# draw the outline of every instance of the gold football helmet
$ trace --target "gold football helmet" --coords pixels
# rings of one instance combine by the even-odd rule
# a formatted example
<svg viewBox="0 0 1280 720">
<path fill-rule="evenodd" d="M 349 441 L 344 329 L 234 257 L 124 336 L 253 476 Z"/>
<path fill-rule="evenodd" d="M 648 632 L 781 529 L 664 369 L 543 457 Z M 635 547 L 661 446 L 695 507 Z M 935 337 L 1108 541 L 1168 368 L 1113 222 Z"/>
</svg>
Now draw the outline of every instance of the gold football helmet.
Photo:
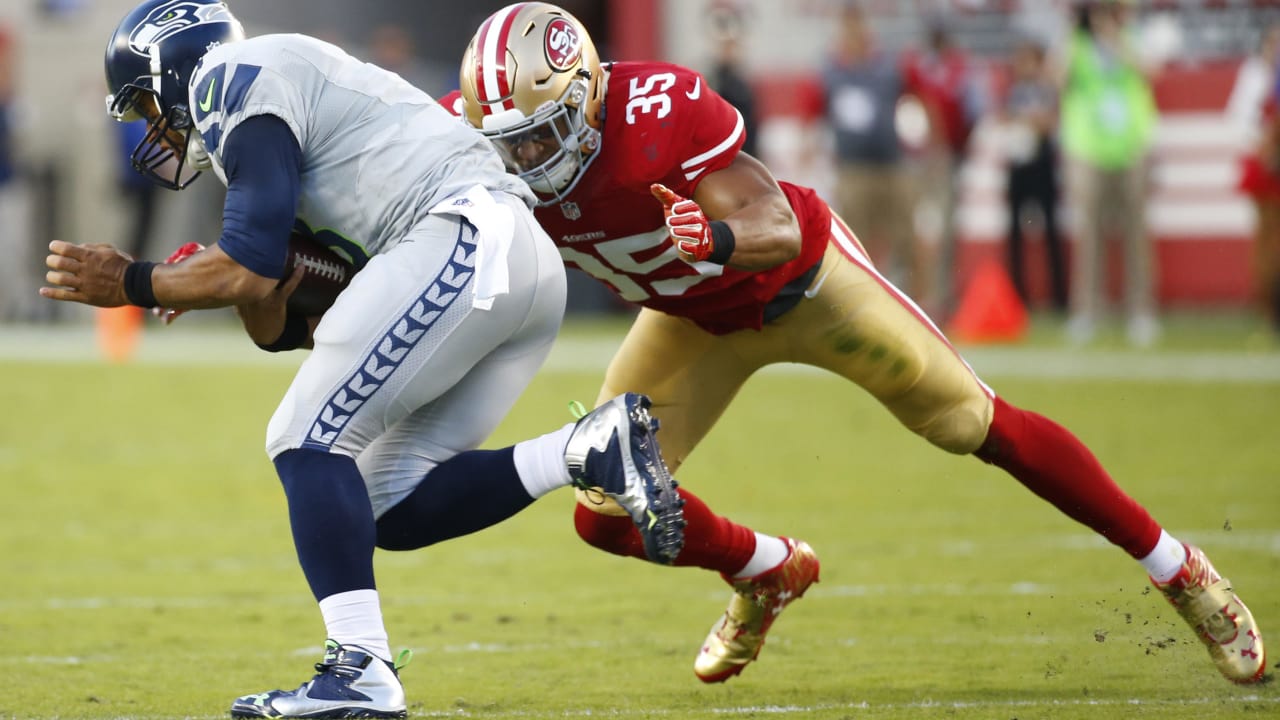
<svg viewBox="0 0 1280 720">
<path fill-rule="evenodd" d="M 546 205 L 559 201 L 569 193 L 598 153 L 606 79 L 597 53 L 583 25 L 570 14 L 557 6 L 540 2 L 515 3 L 496 12 L 483 22 L 464 54 L 459 76 L 464 118 L 492 141 L 509 169 L 541 196 L 539 204 Z"/>
</svg>

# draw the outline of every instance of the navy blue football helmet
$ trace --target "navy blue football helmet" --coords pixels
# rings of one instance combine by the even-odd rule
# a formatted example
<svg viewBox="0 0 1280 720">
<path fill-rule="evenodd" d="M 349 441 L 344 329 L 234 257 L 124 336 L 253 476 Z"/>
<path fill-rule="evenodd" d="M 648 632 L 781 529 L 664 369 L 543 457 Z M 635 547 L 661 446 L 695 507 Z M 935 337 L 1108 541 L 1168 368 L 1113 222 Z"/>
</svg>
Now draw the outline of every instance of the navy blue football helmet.
<svg viewBox="0 0 1280 720">
<path fill-rule="evenodd" d="M 123 122 L 147 120 L 149 130 L 131 154 L 131 162 L 137 171 L 160 185 L 174 190 L 186 188 L 210 163 L 190 113 L 188 86 L 204 55 L 215 46 L 245 38 L 241 25 L 222 0 L 147 0 L 130 12 L 119 24 L 106 49 L 105 66 L 108 89 L 107 105 L 110 117 Z"/>
</svg>

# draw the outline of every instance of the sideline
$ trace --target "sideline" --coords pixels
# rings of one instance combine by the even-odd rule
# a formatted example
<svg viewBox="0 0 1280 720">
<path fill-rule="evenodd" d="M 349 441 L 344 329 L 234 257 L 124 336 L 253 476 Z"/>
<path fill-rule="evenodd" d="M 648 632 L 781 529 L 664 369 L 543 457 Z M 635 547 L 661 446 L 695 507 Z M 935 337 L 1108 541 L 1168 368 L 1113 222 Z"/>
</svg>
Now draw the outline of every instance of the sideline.
<svg viewBox="0 0 1280 720">
<path fill-rule="evenodd" d="M 1280 354 L 1207 351 L 1078 351 L 1038 347 L 961 347 L 965 359 L 983 377 L 1039 379 L 1084 379 L 1141 382 L 1179 382 L 1280 383 Z M 193 324 L 187 327 L 148 328 L 142 337 L 134 363 L 141 365 L 225 366 L 230 365 L 297 367 L 303 353 L 266 353 L 254 348 L 237 328 Z M 92 326 L 0 326 L 0 362 L 101 363 Z M 623 334 L 579 329 L 571 323 L 565 326 L 543 370 L 550 372 L 603 372 Z M 786 374 L 824 374 L 822 370 L 800 365 L 776 365 L 763 372 Z"/>
</svg>

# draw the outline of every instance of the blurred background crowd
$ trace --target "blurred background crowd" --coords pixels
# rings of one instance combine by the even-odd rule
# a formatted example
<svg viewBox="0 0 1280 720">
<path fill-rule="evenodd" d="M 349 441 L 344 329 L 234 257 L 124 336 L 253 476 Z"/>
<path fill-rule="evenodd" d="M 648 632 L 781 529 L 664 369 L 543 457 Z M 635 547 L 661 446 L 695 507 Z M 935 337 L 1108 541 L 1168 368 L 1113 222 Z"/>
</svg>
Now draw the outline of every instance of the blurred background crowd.
<svg viewBox="0 0 1280 720">
<path fill-rule="evenodd" d="M 982 328 L 973 318 L 1001 316 L 1000 302 L 1058 323 L 1070 344 L 1088 344 L 1102 325 L 1115 324 L 1134 347 L 1158 343 L 1165 314 L 1187 308 L 1250 313 L 1269 347 L 1280 332 L 1280 168 L 1276 65 L 1280 55 L 1280 1 L 1255 0 L 561 0 L 588 27 L 607 60 L 662 59 L 696 68 L 747 118 L 748 151 L 764 160 L 778 177 L 817 188 L 852 227 L 884 273 L 940 322 L 978 338 L 1013 339 L 1023 326 Z M 109 33 L 133 0 L 7 0 L 0 8 L 0 280 L 0 323 L 72 322 L 89 311 L 44 301 L 37 296 L 47 241 L 108 242 L 155 261 L 187 241 L 213 242 L 219 230 L 222 186 L 208 179 L 179 194 L 154 189 L 129 169 L 127 157 L 141 128 L 111 123 L 103 110 L 102 51 Z M 506 1 L 228 0 L 250 34 L 295 30 L 325 38 L 439 96 L 457 87 L 457 61 L 478 24 Z M 571 277 L 571 312 L 626 312 L 586 277 Z"/>
</svg>

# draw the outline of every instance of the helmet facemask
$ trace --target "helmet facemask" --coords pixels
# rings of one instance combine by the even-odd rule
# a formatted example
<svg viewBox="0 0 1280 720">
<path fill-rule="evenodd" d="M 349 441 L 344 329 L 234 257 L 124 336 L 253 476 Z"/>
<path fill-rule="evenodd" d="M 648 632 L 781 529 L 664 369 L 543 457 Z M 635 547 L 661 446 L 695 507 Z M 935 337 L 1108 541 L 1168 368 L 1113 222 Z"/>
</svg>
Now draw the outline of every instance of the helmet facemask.
<svg viewBox="0 0 1280 720">
<path fill-rule="evenodd" d="M 588 90 L 586 81 L 580 77 L 572 82 L 558 101 L 545 103 L 527 118 L 517 110 L 510 110 L 484 118 L 481 132 L 491 140 L 509 171 L 522 179 L 540 196 L 539 205 L 544 206 L 560 201 L 570 193 L 597 154 L 601 134 L 586 121 L 583 103 Z"/>
<path fill-rule="evenodd" d="M 222 0 L 145 0 L 122 19 L 107 45 L 104 62 L 108 92 L 107 111 L 112 118 L 122 122 L 147 121 L 146 133 L 130 155 L 132 166 L 146 178 L 168 189 L 184 189 L 212 164 L 192 115 L 188 88 L 205 55 L 214 47 L 244 39 L 243 29 Z"/>
<path fill-rule="evenodd" d="M 189 112 L 184 105 L 165 106 L 157 91 L 137 84 L 127 84 L 117 93 L 107 97 L 108 113 L 114 119 L 121 122 L 147 121 L 149 127 L 143 138 L 130 154 L 130 161 L 135 170 L 152 181 L 166 188 L 180 190 L 190 185 L 211 164 L 195 129 Z"/>
</svg>

